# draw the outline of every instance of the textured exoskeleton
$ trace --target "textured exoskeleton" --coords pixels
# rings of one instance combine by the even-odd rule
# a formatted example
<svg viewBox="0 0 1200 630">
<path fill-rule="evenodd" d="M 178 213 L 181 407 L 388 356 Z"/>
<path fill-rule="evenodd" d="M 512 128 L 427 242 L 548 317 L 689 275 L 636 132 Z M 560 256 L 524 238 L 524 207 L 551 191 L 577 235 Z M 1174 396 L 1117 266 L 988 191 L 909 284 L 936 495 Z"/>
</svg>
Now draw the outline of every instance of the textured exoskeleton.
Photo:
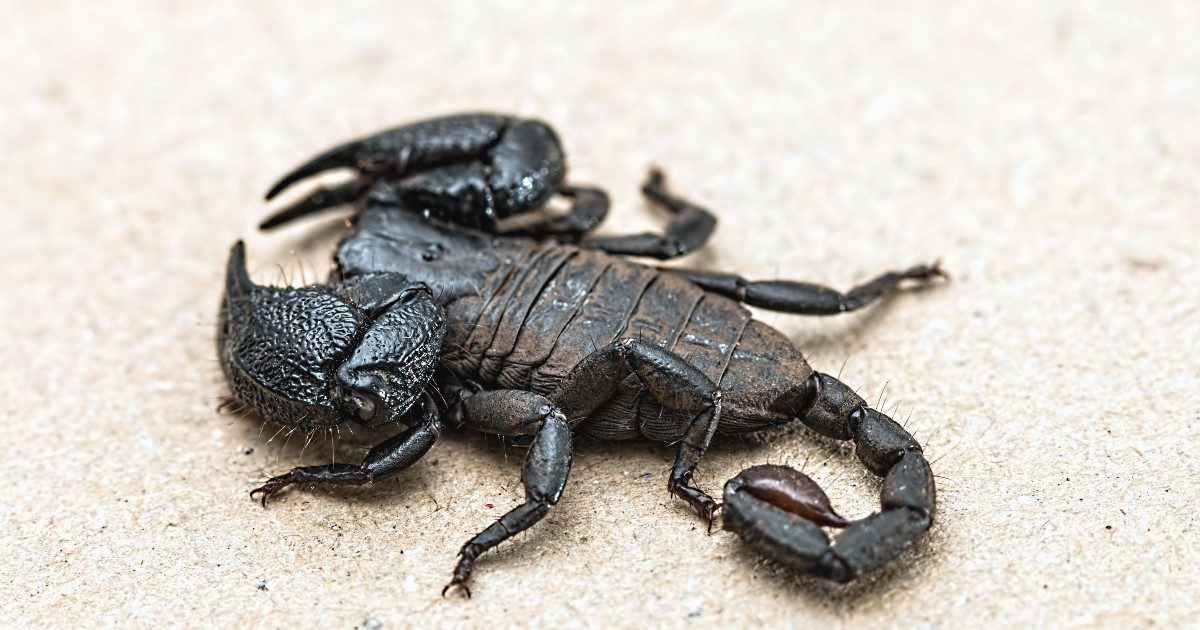
<svg viewBox="0 0 1200 630">
<path fill-rule="evenodd" d="M 362 463 L 297 468 L 252 491 L 263 501 L 293 483 L 361 484 L 395 475 L 429 450 L 445 421 L 504 436 L 532 436 L 522 475 L 527 500 L 463 546 L 449 587 L 465 587 L 478 555 L 540 520 L 565 491 L 574 432 L 605 440 L 650 439 L 679 445 L 667 487 L 711 523 L 719 505 L 691 479 L 715 432 L 727 435 L 757 431 L 799 420 L 825 437 L 854 441 L 858 458 L 883 481 L 880 512 L 856 521 L 836 515 L 823 491 L 802 473 L 783 466 L 757 466 L 742 472 L 725 486 L 723 524 L 765 555 L 801 571 L 845 583 L 890 561 L 930 527 L 935 509 L 934 480 L 920 446 L 900 425 L 868 405 L 838 379 L 814 371 L 786 337 L 752 317 L 742 303 L 793 313 L 826 315 L 857 309 L 897 289 L 906 280 L 925 282 L 942 274 L 936 264 L 887 273 L 847 293 L 798 281 L 750 281 L 731 274 L 647 266 L 617 254 L 674 257 L 702 244 L 716 223 L 709 212 L 668 192 L 662 173 L 652 172 L 643 192 L 674 214 L 664 233 L 600 237 L 589 234 L 607 209 L 607 197 L 596 189 L 563 186 L 565 167 L 557 138 L 545 124 L 492 115 L 466 115 L 418 123 L 331 150 L 284 178 L 269 194 L 324 169 L 350 165 L 360 172 L 336 194 L 321 190 L 267 222 L 269 226 L 348 200 L 359 205 L 353 227 L 336 252 L 336 270 L 327 283 L 299 288 L 260 287 L 249 280 L 240 243 L 231 254 L 217 346 L 235 401 L 273 422 L 313 429 L 348 421 L 371 425 L 404 422 L 408 429 L 372 449 Z M 540 209 L 555 192 L 576 197 L 572 211 L 513 234 L 500 234 L 497 219 Z M 451 403 L 445 417 L 430 392 L 435 389 Z M 833 541 L 822 527 L 845 528 Z"/>
</svg>

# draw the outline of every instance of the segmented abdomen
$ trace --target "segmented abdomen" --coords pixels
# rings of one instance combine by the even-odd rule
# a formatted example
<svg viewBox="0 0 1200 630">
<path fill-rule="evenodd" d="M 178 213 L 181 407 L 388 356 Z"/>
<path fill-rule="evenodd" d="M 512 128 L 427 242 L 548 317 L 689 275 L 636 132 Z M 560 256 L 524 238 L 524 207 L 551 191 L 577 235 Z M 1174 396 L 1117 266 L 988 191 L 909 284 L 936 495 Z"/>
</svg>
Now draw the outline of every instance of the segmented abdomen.
<svg viewBox="0 0 1200 630">
<path fill-rule="evenodd" d="M 477 380 L 486 387 L 527 389 L 548 395 L 585 355 L 619 339 L 636 338 L 668 348 L 695 365 L 725 390 L 725 413 L 720 430 L 741 433 L 786 421 L 788 415 L 771 411 L 771 404 L 794 389 L 797 363 L 807 369 L 800 355 L 780 334 L 751 318 L 750 313 L 737 302 L 702 290 L 681 277 L 593 251 L 568 246 L 545 244 L 528 248 L 504 263 L 468 309 L 451 307 L 452 321 L 443 362 L 462 377 Z M 628 377 L 618 392 L 579 427 L 583 432 L 604 439 L 646 438 L 668 441 L 679 439 L 692 417 L 664 409 L 643 390 L 635 376 Z"/>
</svg>

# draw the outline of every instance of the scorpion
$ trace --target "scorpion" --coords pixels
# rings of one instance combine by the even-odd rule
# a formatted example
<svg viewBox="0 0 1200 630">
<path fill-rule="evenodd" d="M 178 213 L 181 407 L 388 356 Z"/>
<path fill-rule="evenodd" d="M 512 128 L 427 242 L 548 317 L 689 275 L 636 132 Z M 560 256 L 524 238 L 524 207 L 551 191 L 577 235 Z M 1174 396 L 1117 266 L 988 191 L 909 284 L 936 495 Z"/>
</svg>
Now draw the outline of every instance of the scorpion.
<svg viewBox="0 0 1200 630">
<path fill-rule="evenodd" d="M 294 468 L 250 491 L 263 504 L 292 484 L 364 485 L 393 477 L 428 453 L 445 425 L 529 441 L 521 473 L 526 499 L 464 544 L 443 595 L 455 588 L 470 597 L 468 583 L 479 555 L 539 522 L 559 500 L 567 483 L 575 434 L 601 440 L 643 439 L 678 445 L 666 487 L 712 526 L 716 517 L 755 551 L 798 572 L 846 583 L 891 562 L 932 526 L 936 483 L 921 446 L 905 429 L 833 376 L 813 370 L 785 335 L 753 318 L 744 305 L 800 315 L 830 315 L 858 310 L 911 283 L 923 286 L 946 276 L 937 263 L 883 274 L 846 292 L 811 283 L 784 280 L 754 281 L 728 273 L 642 264 L 626 256 L 667 260 L 702 247 L 717 225 L 712 212 L 669 191 L 663 173 L 652 169 L 641 192 L 672 215 L 662 232 L 594 235 L 609 210 L 609 197 L 599 188 L 567 184 L 562 145 L 553 129 L 539 120 L 473 112 L 421 121 L 337 146 L 293 170 L 269 190 L 267 201 L 298 182 L 333 169 L 350 169 L 348 181 L 314 190 L 261 223 L 264 230 L 343 204 L 357 207 L 326 282 L 297 287 L 263 286 L 250 280 L 242 241 L 231 247 L 216 343 L 232 402 L 270 422 L 314 432 L 348 422 L 369 427 L 397 426 L 402 431 L 370 448 L 359 465 L 342 463 Z M 715 434 L 736 435 L 778 427 L 796 420 L 829 439 L 852 440 L 858 460 L 881 480 L 881 510 L 856 521 L 839 516 L 818 484 L 789 465 L 760 465 L 746 469 L 725 484 L 721 504 L 693 483 L 693 473 Z M 545 212 L 555 195 L 570 201 L 565 212 Z M 514 228 L 506 218 L 532 219 Z M 843 529 L 833 539 L 825 528 Z"/>
</svg>

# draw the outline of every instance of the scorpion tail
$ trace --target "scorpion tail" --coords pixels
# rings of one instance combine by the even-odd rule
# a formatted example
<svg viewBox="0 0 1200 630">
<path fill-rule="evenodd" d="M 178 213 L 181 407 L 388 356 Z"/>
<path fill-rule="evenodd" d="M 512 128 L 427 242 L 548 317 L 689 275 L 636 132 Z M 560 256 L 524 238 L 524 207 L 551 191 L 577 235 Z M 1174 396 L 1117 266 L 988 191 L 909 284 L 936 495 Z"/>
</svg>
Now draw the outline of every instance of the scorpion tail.
<svg viewBox="0 0 1200 630">
<path fill-rule="evenodd" d="M 884 478 L 881 493 L 882 510 L 858 521 L 847 521 L 833 511 L 823 490 L 805 475 L 787 466 L 758 466 L 747 469 L 729 481 L 724 488 L 723 528 L 735 533 L 762 554 L 796 570 L 843 583 L 886 565 L 916 541 L 932 524 L 935 507 L 935 486 L 932 472 L 920 446 L 904 428 L 884 414 L 867 407 L 865 402 L 843 383 L 825 374 L 813 373 L 808 382 L 805 408 L 799 417 L 809 427 L 829 437 L 854 440 L 858 458 L 873 473 Z M 832 541 L 821 527 L 839 527 L 845 530 Z"/>
</svg>

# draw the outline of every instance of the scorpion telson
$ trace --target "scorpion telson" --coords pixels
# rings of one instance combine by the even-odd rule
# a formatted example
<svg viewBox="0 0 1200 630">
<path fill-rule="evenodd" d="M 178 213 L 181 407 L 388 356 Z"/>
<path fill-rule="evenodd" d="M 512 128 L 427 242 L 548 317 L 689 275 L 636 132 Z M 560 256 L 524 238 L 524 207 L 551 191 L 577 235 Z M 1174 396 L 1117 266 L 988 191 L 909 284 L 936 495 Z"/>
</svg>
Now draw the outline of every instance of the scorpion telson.
<svg viewBox="0 0 1200 630">
<path fill-rule="evenodd" d="M 299 288 L 262 287 L 250 281 L 241 242 L 230 253 L 217 349 L 234 401 L 268 421 L 312 430 L 350 422 L 374 426 L 402 423 L 407 429 L 370 449 L 362 463 L 295 468 L 251 491 L 262 503 L 298 482 L 359 485 L 396 475 L 430 450 L 445 422 L 496 435 L 531 437 L 522 472 L 526 500 L 463 545 L 447 588 L 464 592 L 478 556 L 544 518 L 566 488 L 575 434 L 606 440 L 646 439 L 679 444 L 666 486 L 711 524 L 721 508 L 723 525 L 764 556 L 805 573 L 845 583 L 890 562 L 930 528 L 936 507 L 933 475 L 919 445 L 897 422 L 873 409 L 838 379 L 813 370 L 785 336 L 751 317 L 744 304 L 795 314 L 826 315 L 857 310 L 909 283 L 924 284 L 945 276 L 936 263 L 883 274 L 845 293 L 803 281 L 751 281 L 732 274 L 650 266 L 625 259 L 626 255 L 670 259 L 703 246 L 717 223 L 711 212 L 668 191 L 663 173 L 652 170 L 642 192 L 672 215 L 662 233 L 594 235 L 608 210 L 608 196 L 600 189 L 566 184 L 563 153 L 556 134 L 542 122 L 489 114 L 465 114 L 411 124 L 329 150 L 283 177 L 268 193 L 268 200 L 307 177 L 338 167 L 354 171 L 346 183 L 312 191 L 263 222 L 264 230 L 343 203 L 356 206 L 357 217 L 335 254 L 336 271 L 326 283 Z M 754 466 L 725 484 L 722 507 L 691 478 L 712 437 L 764 430 L 797 420 L 829 438 L 853 441 L 861 463 L 882 479 L 881 512 L 853 521 L 836 513 L 818 484 L 790 466 Z M 503 228 L 504 218 L 542 210 L 556 194 L 571 202 L 565 215 L 533 215 L 521 228 Z M 822 528 L 841 528 L 834 540 Z"/>
</svg>

